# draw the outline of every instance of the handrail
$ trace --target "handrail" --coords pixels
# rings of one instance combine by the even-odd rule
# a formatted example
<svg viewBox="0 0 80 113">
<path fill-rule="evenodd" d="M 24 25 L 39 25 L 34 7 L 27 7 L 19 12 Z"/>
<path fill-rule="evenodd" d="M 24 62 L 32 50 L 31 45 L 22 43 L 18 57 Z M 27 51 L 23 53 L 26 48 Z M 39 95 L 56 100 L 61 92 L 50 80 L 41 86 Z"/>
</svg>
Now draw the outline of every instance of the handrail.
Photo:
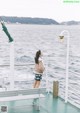
<svg viewBox="0 0 80 113">
<path fill-rule="evenodd" d="M 32 63 L 28 63 L 26 64 L 16 64 L 13 66 L 22 66 L 31 65 L 35 65 Z M 0 67 L 9 66 L 11 65 L 8 64 L 3 64 L 5 65 L 0 65 Z"/>
<path fill-rule="evenodd" d="M 80 87 L 80 83 L 79 79 L 76 81 L 74 79 L 70 79 L 73 78 L 71 77 L 80 78 L 79 74 L 80 76 L 80 73 L 79 72 L 75 72 L 75 71 L 71 69 L 70 68 L 69 73 L 71 76 L 69 76 L 69 88 L 68 92 L 69 90 L 68 97 L 68 102 L 72 103 L 74 105 L 79 108 L 80 108 L 80 100 L 77 101 L 75 98 L 80 99 L 80 95 L 79 97 L 80 93 L 80 90 L 79 92 L 78 88 L 75 87 L 74 90 L 72 85 L 76 83 L 76 85 L 79 85 Z M 52 84 L 51 86 L 52 81 L 56 78 L 59 82 L 59 96 L 64 99 L 65 99 L 65 76 L 62 75 L 62 73 L 60 77 L 60 73 L 55 73 L 54 71 L 53 76 L 53 80 L 51 79 L 52 80 L 48 80 L 50 90 L 52 91 L 52 87 L 51 89 Z M 27 68 L 27 65 L 31 66 L 32 65 L 33 67 L 34 63 L 27 63 L 25 64 L 16 64 L 13 66 L 18 66 L 18 67 L 22 66 L 26 66 Z M 2 68 L 10 66 L 9 64 L 3 64 L 5 65 L 0 65 L 1 68 L 2 66 Z M 53 64 L 53 68 L 54 67 L 57 65 Z M 75 93 L 76 91 L 76 95 Z"/>
</svg>

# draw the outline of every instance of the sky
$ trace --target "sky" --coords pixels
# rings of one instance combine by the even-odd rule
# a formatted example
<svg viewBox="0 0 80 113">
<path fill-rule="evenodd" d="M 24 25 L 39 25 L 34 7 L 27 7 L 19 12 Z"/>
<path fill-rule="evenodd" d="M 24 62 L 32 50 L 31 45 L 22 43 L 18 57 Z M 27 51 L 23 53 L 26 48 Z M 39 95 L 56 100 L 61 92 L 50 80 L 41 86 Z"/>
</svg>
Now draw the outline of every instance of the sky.
<svg viewBox="0 0 80 113">
<path fill-rule="evenodd" d="M 64 3 L 63 0 L 0 0 L 0 16 L 10 16 L 25 17 L 32 17 L 47 18 L 53 19 L 57 21 L 57 22 L 68 21 L 72 20 L 79 21 L 80 21 L 80 3 Z"/>
</svg>

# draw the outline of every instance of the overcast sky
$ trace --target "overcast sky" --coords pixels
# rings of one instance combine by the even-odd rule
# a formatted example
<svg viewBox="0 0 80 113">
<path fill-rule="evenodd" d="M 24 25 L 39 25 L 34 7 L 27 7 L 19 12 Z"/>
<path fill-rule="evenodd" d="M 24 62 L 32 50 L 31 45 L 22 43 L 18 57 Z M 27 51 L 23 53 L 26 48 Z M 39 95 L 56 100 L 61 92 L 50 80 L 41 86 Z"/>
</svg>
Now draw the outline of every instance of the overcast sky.
<svg viewBox="0 0 80 113">
<path fill-rule="evenodd" d="M 80 21 L 80 3 L 63 3 L 63 0 L 0 0 L 0 16 L 11 16 L 26 17 L 34 17 L 49 18 L 53 19 L 59 22 L 65 21 L 72 20 Z"/>
</svg>

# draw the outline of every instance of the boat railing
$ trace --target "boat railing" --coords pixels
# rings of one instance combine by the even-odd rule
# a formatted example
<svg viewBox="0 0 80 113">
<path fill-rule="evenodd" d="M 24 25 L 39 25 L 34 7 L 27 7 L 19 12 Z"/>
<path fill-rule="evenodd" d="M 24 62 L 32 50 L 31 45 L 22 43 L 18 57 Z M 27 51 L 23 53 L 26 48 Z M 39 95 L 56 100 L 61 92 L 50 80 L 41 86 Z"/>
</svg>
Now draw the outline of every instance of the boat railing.
<svg viewBox="0 0 80 113">
<path fill-rule="evenodd" d="M 24 88 L 25 89 L 31 87 L 32 89 L 34 80 L 35 77 L 34 70 L 34 64 L 32 63 L 29 63 L 25 64 L 18 64 L 14 65 L 15 70 L 14 68 L 14 72 L 13 76 L 15 76 L 11 79 L 14 79 L 14 89 L 13 90 L 17 89 L 15 88 L 19 89 L 23 89 Z M 4 91 L 12 89 L 11 87 L 10 89 L 10 80 L 11 80 L 10 76 L 11 72 L 10 74 L 10 67 L 9 69 L 10 65 L 8 64 L 4 64 L 6 65 L 0 65 L 0 68 L 4 69 L 3 68 L 6 70 L 8 67 L 8 71 L 6 73 L 6 71 L 3 73 L 2 74 L 0 77 L 0 81 L 3 81 L 1 82 L 0 83 L 0 88 L 1 92 L 3 89 Z M 42 86 L 40 87 L 45 87 L 43 86 L 47 87 L 46 83 L 47 85 L 47 81 L 44 75 L 46 72 L 43 74 L 43 79 L 44 83 L 40 85 Z"/>
<path fill-rule="evenodd" d="M 76 71 L 70 69 L 69 72 L 69 76 L 68 80 L 69 78 L 68 89 L 68 102 L 69 102 L 79 108 L 80 108 L 80 75 L 79 77 L 80 73 Z M 64 72 L 63 74 L 65 75 L 62 75 L 62 73 L 57 73 L 53 72 L 53 74 L 49 72 L 48 73 L 49 70 L 46 71 L 48 72 L 43 73 L 46 74 L 46 79 L 45 76 L 44 74 L 44 79 L 43 81 L 45 81 L 47 89 L 52 92 L 53 88 L 52 90 L 53 86 L 52 88 L 53 85 L 53 82 L 55 79 L 59 81 L 59 96 L 65 100 L 65 81 L 66 77 Z M 26 73 L 31 70 L 32 72 L 33 68 L 33 65 L 35 64 L 31 63 L 30 64 L 28 63 L 26 64 L 16 64 L 15 67 L 24 67 L 22 66 L 27 67 L 25 69 L 29 68 L 30 70 L 27 71 L 26 69 Z M 24 81 L 28 80 L 27 84 L 28 83 L 29 83 L 30 78 L 29 77 L 31 76 L 27 75 L 25 79 L 24 77 L 24 80 L 20 79 L 16 77 L 16 81 L 19 81 L 20 84 L 20 82 L 26 80 Z M 11 65 L 5 65 L 7 64 L 4 65 L 0 65 L 0 68 L 8 67 Z M 54 79 L 49 79 L 50 77 L 50 75 L 53 75 L 51 77 Z M 6 88 L 4 85 L 4 90 L 6 90 Z M 5 79 L 8 79 L 6 77 L 5 75 Z M 2 79 L 1 77 L 0 81 Z M 32 79 L 34 79 L 33 77 Z M 31 67 L 28 67 L 29 66 Z"/>
</svg>

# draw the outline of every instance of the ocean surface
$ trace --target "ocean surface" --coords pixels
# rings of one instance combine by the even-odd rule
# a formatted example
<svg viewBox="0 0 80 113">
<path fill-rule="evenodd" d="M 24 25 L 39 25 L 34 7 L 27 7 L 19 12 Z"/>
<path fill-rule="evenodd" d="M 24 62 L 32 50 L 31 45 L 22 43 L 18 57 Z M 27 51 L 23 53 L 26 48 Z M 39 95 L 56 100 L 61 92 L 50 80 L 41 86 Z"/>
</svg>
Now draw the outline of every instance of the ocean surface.
<svg viewBox="0 0 80 113">
<path fill-rule="evenodd" d="M 70 36 L 69 56 L 69 90 L 73 92 L 71 92 L 69 92 L 70 98 L 76 98 L 80 99 L 79 92 L 80 94 L 80 25 L 73 25 L 69 26 L 65 25 L 34 25 L 10 24 L 5 25 L 7 26 L 9 33 L 10 33 L 14 40 L 14 61 L 15 65 L 14 68 L 15 88 L 19 88 L 24 89 L 22 88 L 32 87 L 34 80 L 34 59 L 36 51 L 40 49 L 42 51 L 43 55 L 43 59 L 45 67 L 45 71 L 43 75 L 43 79 L 41 83 L 41 85 L 42 87 L 46 85 L 47 83 L 47 87 L 50 89 L 52 89 L 53 84 L 53 80 L 56 79 L 60 81 L 59 84 L 60 96 L 61 94 L 64 98 L 65 85 L 66 71 L 66 63 L 67 43 L 67 37 Z M 8 81 L 10 74 L 10 44 L 8 40 L 8 38 L 2 29 L 1 24 L 0 26 L 0 80 L 2 80 L 2 78 L 5 78 L 4 83 L 6 83 L 7 87 L 9 85 Z M 66 32 L 63 33 L 64 37 L 64 39 L 62 42 L 59 38 L 60 33 L 64 30 L 66 30 L 70 33 L 69 34 Z M 78 88 L 78 96 L 75 96 L 76 95 L 75 92 Z M 72 93 L 74 93 L 74 96 L 75 97 L 71 97 Z M 74 91 L 73 91 L 73 87 L 74 87 Z"/>
</svg>

